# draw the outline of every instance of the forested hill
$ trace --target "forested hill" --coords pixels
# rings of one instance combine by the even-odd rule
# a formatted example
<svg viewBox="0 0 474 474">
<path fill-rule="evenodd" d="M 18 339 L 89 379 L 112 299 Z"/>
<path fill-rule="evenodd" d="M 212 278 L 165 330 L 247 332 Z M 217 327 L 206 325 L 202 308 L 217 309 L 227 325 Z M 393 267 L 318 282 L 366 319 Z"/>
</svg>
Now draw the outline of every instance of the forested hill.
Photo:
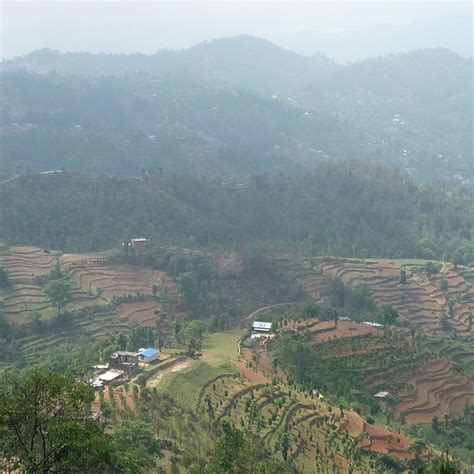
<svg viewBox="0 0 474 474">
<path fill-rule="evenodd" d="M 320 55 L 305 57 L 283 50 L 264 40 L 245 35 L 203 43 L 183 51 L 165 51 L 152 55 L 114 55 L 79 53 L 64 54 L 45 49 L 1 64 L 2 82 L 0 95 L 2 152 L 0 170 L 26 168 L 38 171 L 56 168 L 135 175 L 145 168 L 159 166 L 169 173 L 189 170 L 200 175 L 248 177 L 251 173 L 269 170 L 288 173 L 311 167 L 323 158 L 364 158 L 397 165 L 416 177 L 473 187 L 472 148 L 472 61 L 445 50 L 426 50 L 382 57 L 342 66 Z"/>
<path fill-rule="evenodd" d="M 159 166 L 169 173 L 187 170 L 200 174 L 244 176 L 266 170 L 291 172 L 297 165 L 311 164 L 324 155 L 335 157 L 348 156 L 356 158 L 361 156 L 359 147 L 360 133 L 334 117 L 302 110 L 287 101 L 273 100 L 248 91 L 230 88 L 211 88 L 186 80 L 177 81 L 169 78 L 98 78 L 88 79 L 14 72 L 3 74 L 1 93 L 4 126 L 1 130 L 3 151 L 0 160 L 0 169 L 30 168 L 36 171 L 61 168 L 89 171 L 136 175 L 146 168 Z M 377 159 L 377 150 L 362 150 L 362 157 Z"/>
<path fill-rule="evenodd" d="M 320 254 L 368 257 L 410 257 L 446 259 L 460 263 L 474 263 L 474 209 L 472 199 L 461 193 L 451 194 L 433 186 L 417 184 L 404 174 L 394 170 L 365 163 L 339 161 L 335 163 L 322 163 L 313 172 L 297 178 L 270 178 L 261 175 L 253 177 L 246 186 L 185 176 L 164 177 L 148 175 L 143 179 L 84 175 L 67 173 L 23 176 L 0 186 L 0 235 L 11 242 L 68 250 L 92 250 L 116 245 L 128 238 L 139 235 L 155 240 L 178 240 L 187 245 L 247 246 L 263 243 Z"/>
<path fill-rule="evenodd" d="M 173 51 L 162 50 L 153 55 L 137 54 L 109 54 L 71 53 L 63 54 L 57 51 L 45 49 L 36 51 L 20 58 L 4 62 L 2 66 L 3 70 L 25 69 L 34 72 L 55 72 L 60 74 L 86 76 L 119 76 L 136 73 L 191 78 L 197 82 L 211 83 L 216 85 L 229 84 L 250 89 L 266 95 L 281 93 L 313 83 L 315 79 L 325 77 L 339 67 L 335 62 L 321 55 L 306 57 L 282 49 L 263 39 L 244 35 L 236 37 L 219 39 L 202 43 L 188 49 Z"/>
<path fill-rule="evenodd" d="M 297 98 L 322 113 L 330 112 L 364 131 L 391 141 L 392 145 L 398 142 L 399 150 L 398 160 L 401 166 L 416 167 L 417 155 L 424 154 L 425 166 L 436 170 L 439 177 L 446 169 L 457 169 L 457 174 L 472 178 L 473 170 L 472 166 L 473 100 L 472 59 L 465 59 L 448 50 L 435 49 L 388 56 L 371 59 L 342 68 L 316 86 L 310 86 Z"/>
</svg>

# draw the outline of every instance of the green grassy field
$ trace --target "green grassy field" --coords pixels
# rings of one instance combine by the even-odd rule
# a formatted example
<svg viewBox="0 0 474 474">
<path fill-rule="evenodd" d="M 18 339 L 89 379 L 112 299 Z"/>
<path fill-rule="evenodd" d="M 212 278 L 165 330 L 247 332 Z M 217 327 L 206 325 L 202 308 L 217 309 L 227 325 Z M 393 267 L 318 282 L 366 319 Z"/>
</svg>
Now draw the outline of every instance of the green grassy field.
<svg viewBox="0 0 474 474">
<path fill-rule="evenodd" d="M 230 363 L 213 366 L 201 360 L 197 360 L 192 362 L 190 366 L 178 372 L 165 375 L 162 380 L 159 387 L 162 392 L 167 394 L 174 398 L 177 404 L 183 407 L 195 410 L 197 406 L 199 394 L 202 388 L 206 383 L 214 378 L 224 374 L 235 374 L 239 371 Z"/>
<path fill-rule="evenodd" d="M 230 331 L 215 333 L 204 336 L 202 348 L 202 351 L 205 361 L 212 366 L 218 366 L 227 363 L 231 360 L 237 358 L 237 341 L 245 334 L 245 330 L 238 329 Z"/>
<path fill-rule="evenodd" d="M 199 394 L 202 388 L 207 382 L 220 375 L 229 374 L 238 374 L 237 368 L 229 362 L 237 357 L 237 343 L 239 339 L 246 331 L 240 330 L 229 331 L 211 334 L 204 337 L 202 350 L 203 356 L 202 360 L 193 361 L 190 366 L 178 372 L 168 374 L 164 376 L 160 384 L 160 390 L 165 393 L 175 398 L 177 403 L 182 406 L 196 410 Z"/>
</svg>

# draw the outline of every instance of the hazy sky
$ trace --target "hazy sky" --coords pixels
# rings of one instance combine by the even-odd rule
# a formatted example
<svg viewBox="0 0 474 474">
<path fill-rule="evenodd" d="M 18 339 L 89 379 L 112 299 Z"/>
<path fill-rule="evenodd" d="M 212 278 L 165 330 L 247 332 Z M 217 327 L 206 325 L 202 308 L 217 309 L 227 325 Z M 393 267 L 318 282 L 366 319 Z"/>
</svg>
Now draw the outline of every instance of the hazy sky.
<svg viewBox="0 0 474 474">
<path fill-rule="evenodd" d="M 305 30 L 333 31 L 362 29 L 385 24 L 404 24 L 437 17 L 463 15 L 470 11 L 470 3 L 450 2 L 415 2 L 407 0 L 395 2 L 372 1 L 368 2 L 345 1 L 321 2 L 208 2 L 129 2 L 104 1 L 70 2 L 61 1 L 51 2 L 2 2 L 2 36 L 1 53 L 3 58 L 8 58 L 46 47 L 66 51 L 140 52 L 151 53 L 163 48 L 179 49 L 187 47 L 207 39 L 244 33 L 271 38 L 277 35 Z M 444 30 L 441 35 L 450 33 Z"/>
</svg>

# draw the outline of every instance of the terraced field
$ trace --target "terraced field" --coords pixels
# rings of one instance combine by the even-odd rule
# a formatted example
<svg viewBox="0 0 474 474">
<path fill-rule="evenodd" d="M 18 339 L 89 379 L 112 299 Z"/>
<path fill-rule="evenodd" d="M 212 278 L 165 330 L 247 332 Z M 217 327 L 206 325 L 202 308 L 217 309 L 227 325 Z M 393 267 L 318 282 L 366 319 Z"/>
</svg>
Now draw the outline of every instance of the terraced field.
<svg viewBox="0 0 474 474">
<path fill-rule="evenodd" d="M 21 322 L 29 312 L 36 310 L 41 311 L 48 307 L 48 302 L 42 288 L 39 283 L 39 278 L 49 273 L 54 263 L 59 256 L 57 252 L 46 253 L 40 249 L 35 247 L 12 247 L 0 252 L 0 266 L 5 268 L 8 272 L 9 278 L 11 285 L 8 291 L 4 292 L 3 298 L 5 307 L 5 312 L 10 321 Z"/>
<path fill-rule="evenodd" d="M 0 266 L 6 268 L 8 272 L 9 278 L 12 283 L 18 283 L 34 285 L 37 284 L 38 277 L 43 276 L 49 273 L 54 263 L 61 255 L 57 252 L 44 251 L 36 247 L 12 247 L 6 250 L 0 251 Z"/>
<path fill-rule="evenodd" d="M 446 359 L 436 359 L 426 363 L 416 372 L 408 377 L 406 381 L 414 389 L 403 389 L 398 394 L 400 401 L 396 406 L 395 410 L 399 417 L 403 415 L 409 423 L 429 423 L 434 415 L 440 418 L 449 413 L 460 412 L 464 408 L 466 401 L 474 402 L 474 382 L 467 380 L 465 376 L 456 371 L 453 366 Z"/>
<path fill-rule="evenodd" d="M 333 321 L 322 321 L 324 322 L 319 322 L 311 326 L 307 331 L 310 336 L 310 342 L 317 343 L 342 338 L 349 338 L 358 336 L 369 335 L 376 337 L 380 336 L 382 332 L 381 329 L 353 321 L 339 321 L 336 327 Z"/>
<path fill-rule="evenodd" d="M 161 305 L 155 301 L 139 301 L 135 302 L 123 303 L 119 304 L 117 308 L 117 313 L 119 317 L 127 320 L 134 323 L 152 325 L 155 323 L 156 316 L 153 311 Z"/>
<path fill-rule="evenodd" d="M 344 400 L 346 395 L 353 390 L 363 393 L 366 401 L 373 400 L 373 396 L 377 391 L 387 390 L 396 397 L 397 402 L 394 408 L 395 417 L 399 419 L 403 416 L 408 423 L 430 423 L 433 415 L 441 418 L 446 414 L 455 415 L 462 411 L 466 402 L 474 403 L 474 379 L 468 367 L 474 356 L 468 341 L 463 339 L 437 343 L 435 339 L 413 341 L 408 335 L 406 331 L 400 330 L 390 335 L 378 334 L 352 334 L 348 331 L 342 331 L 338 336 L 333 321 L 314 324 L 306 330 L 303 336 L 309 342 L 315 344 L 314 349 L 322 361 L 317 370 L 320 387 L 325 394 L 336 396 Z M 440 357 L 435 354 L 446 354 L 446 357 Z M 313 331 L 320 326 L 319 332 Z"/>
<path fill-rule="evenodd" d="M 96 265 L 104 262 L 108 252 L 89 252 L 91 253 L 69 254 L 62 254 L 60 260 L 62 267 L 69 268 L 75 265 L 80 265 L 85 266 Z"/>
<path fill-rule="evenodd" d="M 34 364 L 43 359 L 56 353 L 67 352 L 68 348 L 73 347 L 81 337 L 86 341 L 90 341 L 95 338 L 109 336 L 127 329 L 129 325 L 126 319 L 117 318 L 114 309 L 108 306 L 100 306 L 93 308 L 84 316 L 80 317 L 76 317 L 65 325 L 64 328 L 55 330 L 53 333 L 39 333 L 23 338 L 17 342 L 18 348 L 22 355 L 24 362 L 28 364 Z"/>
<path fill-rule="evenodd" d="M 12 285 L 9 292 L 4 297 L 5 311 L 10 320 L 17 319 L 15 316 L 20 315 L 26 312 L 30 312 L 35 310 L 40 311 L 47 308 L 49 305 L 47 298 L 43 291 L 42 287 L 38 285 L 16 283 Z"/>
<path fill-rule="evenodd" d="M 372 459 L 368 452 L 392 453 L 401 460 L 412 459 L 414 454 L 406 451 L 411 441 L 408 437 L 394 433 L 381 426 L 369 425 L 355 412 L 337 413 L 324 403 L 318 402 L 303 393 L 291 390 L 284 384 L 272 388 L 266 384 L 252 384 L 238 377 L 222 376 L 211 381 L 203 388 L 198 410 L 201 415 L 210 417 L 216 424 L 223 417 L 229 417 L 237 427 L 245 428 L 258 435 L 271 451 L 280 449 L 280 443 L 284 433 L 288 433 L 289 445 L 289 455 L 299 469 L 305 472 L 314 472 L 316 466 L 323 471 L 347 473 L 351 468 L 353 472 L 361 473 L 376 472 Z"/>
<path fill-rule="evenodd" d="M 47 275 L 52 269 L 54 264 L 59 263 L 66 272 L 71 264 L 77 262 L 91 262 L 92 258 L 96 259 L 103 254 L 62 255 L 58 252 L 46 250 L 35 247 L 11 247 L 0 252 L 0 266 L 7 269 L 11 285 L 2 295 L 5 307 L 5 312 L 9 320 L 18 324 L 26 321 L 31 311 L 39 311 L 45 320 L 55 314 L 51 309 L 45 293 L 41 284 L 41 278 Z M 72 310 L 87 305 L 93 304 L 90 295 L 76 288 L 73 293 L 73 303 L 67 307 Z"/>
<path fill-rule="evenodd" d="M 440 272 L 430 277 L 422 273 L 412 271 L 420 264 L 407 261 L 388 260 L 384 259 L 376 260 L 332 259 L 322 259 L 314 268 L 314 272 L 303 279 L 302 286 L 307 295 L 319 302 L 324 294 L 325 277 L 339 277 L 345 285 L 352 287 L 360 284 L 369 285 L 376 304 L 380 306 L 387 304 L 393 305 L 403 317 L 419 323 L 428 333 L 432 334 L 441 332 L 440 318 L 443 313 L 448 313 L 448 299 L 453 301 L 453 314 L 448 321 L 451 328 L 462 335 L 467 335 L 473 332 L 469 324 L 469 316 L 474 313 L 474 289 L 470 281 L 457 272 L 451 264 L 444 264 Z M 407 282 L 403 285 L 399 284 L 400 271 L 402 267 L 406 271 Z M 447 284 L 448 288 L 446 292 L 441 291 L 443 279 Z M 468 274 L 464 268 L 463 274 Z"/>
<path fill-rule="evenodd" d="M 160 305 L 151 297 L 153 283 L 168 285 L 170 299 L 176 297 L 176 286 L 168 281 L 163 273 L 134 266 L 120 265 L 106 265 L 106 253 L 66 254 L 62 255 L 58 252 L 40 249 L 36 247 L 12 247 L 0 249 L 0 266 L 7 269 L 11 285 L 0 294 L 8 318 L 12 323 L 19 325 L 29 321 L 29 315 L 34 311 L 40 312 L 40 321 L 33 331 L 29 326 L 26 333 L 18 339 L 16 357 L 25 364 L 32 364 L 50 355 L 53 351 L 57 353 L 66 352 L 82 337 L 90 341 L 95 337 L 106 336 L 129 328 L 131 324 L 142 323 L 153 324 L 155 319 L 153 310 Z M 53 322 L 55 327 L 50 327 L 48 320 L 56 316 L 56 311 L 50 305 L 44 290 L 44 277 L 48 275 L 56 263 L 59 263 L 63 271 L 71 276 L 76 283 L 71 300 L 65 308 L 75 315 L 62 323 Z M 115 295 L 134 295 L 140 293 L 149 296 L 150 300 L 125 303 L 121 304 L 116 308 L 106 303 Z M 102 297 L 97 297 L 94 291 L 99 288 L 103 290 Z M 90 307 L 89 311 L 80 311 L 86 307 Z"/>
<path fill-rule="evenodd" d="M 100 288 L 104 298 L 110 299 L 114 296 L 119 296 L 129 294 L 135 294 L 152 295 L 152 288 L 153 284 L 164 284 L 173 287 L 167 278 L 165 273 L 158 271 L 130 265 L 94 265 L 81 268 L 77 268 L 72 271 L 72 277 L 78 286 L 85 291 L 94 291 Z"/>
<path fill-rule="evenodd" d="M 97 392 L 94 400 L 91 404 L 90 410 L 95 413 L 100 411 L 101 404 L 105 402 L 115 409 L 115 415 L 118 420 L 121 420 L 135 418 L 138 413 L 136 396 L 133 391 L 132 386 L 120 386 L 118 387 L 113 387 L 107 388 L 101 393 Z"/>
</svg>

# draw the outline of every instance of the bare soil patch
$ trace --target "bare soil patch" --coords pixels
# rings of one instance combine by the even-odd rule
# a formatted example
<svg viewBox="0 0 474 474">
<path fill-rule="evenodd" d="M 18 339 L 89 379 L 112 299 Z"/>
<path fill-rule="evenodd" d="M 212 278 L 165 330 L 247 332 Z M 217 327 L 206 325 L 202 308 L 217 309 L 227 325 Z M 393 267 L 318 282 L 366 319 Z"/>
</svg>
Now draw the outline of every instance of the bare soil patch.
<svg viewBox="0 0 474 474">
<path fill-rule="evenodd" d="M 233 365 L 235 365 L 243 376 L 251 383 L 264 383 L 262 384 L 270 383 L 270 380 L 266 376 L 259 372 L 256 372 L 250 368 L 246 366 L 245 362 L 237 361 L 231 361 Z"/>
<path fill-rule="evenodd" d="M 438 359 L 425 363 L 420 370 L 407 378 L 407 383 L 415 388 L 401 390 L 399 394 L 400 402 L 394 407 L 399 417 L 403 415 L 409 423 L 429 423 L 434 415 L 441 419 L 446 414 L 461 410 L 466 401 L 470 402 L 474 401 L 474 382 L 469 380 L 464 376 L 456 371 L 452 365 L 444 359 Z"/>
<path fill-rule="evenodd" d="M 330 340 L 346 337 L 352 337 L 366 335 L 371 335 L 375 337 L 381 336 L 382 330 L 365 324 L 352 321 L 339 321 L 336 328 L 333 321 L 324 321 L 314 325 L 310 328 L 310 332 L 312 335 L 310 340 L 314 343 L 319 343 Z"/>
<path fill-rule="evenodd" d="M 176 361 L 176 364 L 168 367 L 160 371 L 155 375 L 151 377 L 147 380 L 147 387 L 151 388 L 155 387 L 159 384 L 165 374 L 178 372 L 186 368 L 191 364 L 192 360 L 186 360 L 184 361 Z"/>
</svg>

